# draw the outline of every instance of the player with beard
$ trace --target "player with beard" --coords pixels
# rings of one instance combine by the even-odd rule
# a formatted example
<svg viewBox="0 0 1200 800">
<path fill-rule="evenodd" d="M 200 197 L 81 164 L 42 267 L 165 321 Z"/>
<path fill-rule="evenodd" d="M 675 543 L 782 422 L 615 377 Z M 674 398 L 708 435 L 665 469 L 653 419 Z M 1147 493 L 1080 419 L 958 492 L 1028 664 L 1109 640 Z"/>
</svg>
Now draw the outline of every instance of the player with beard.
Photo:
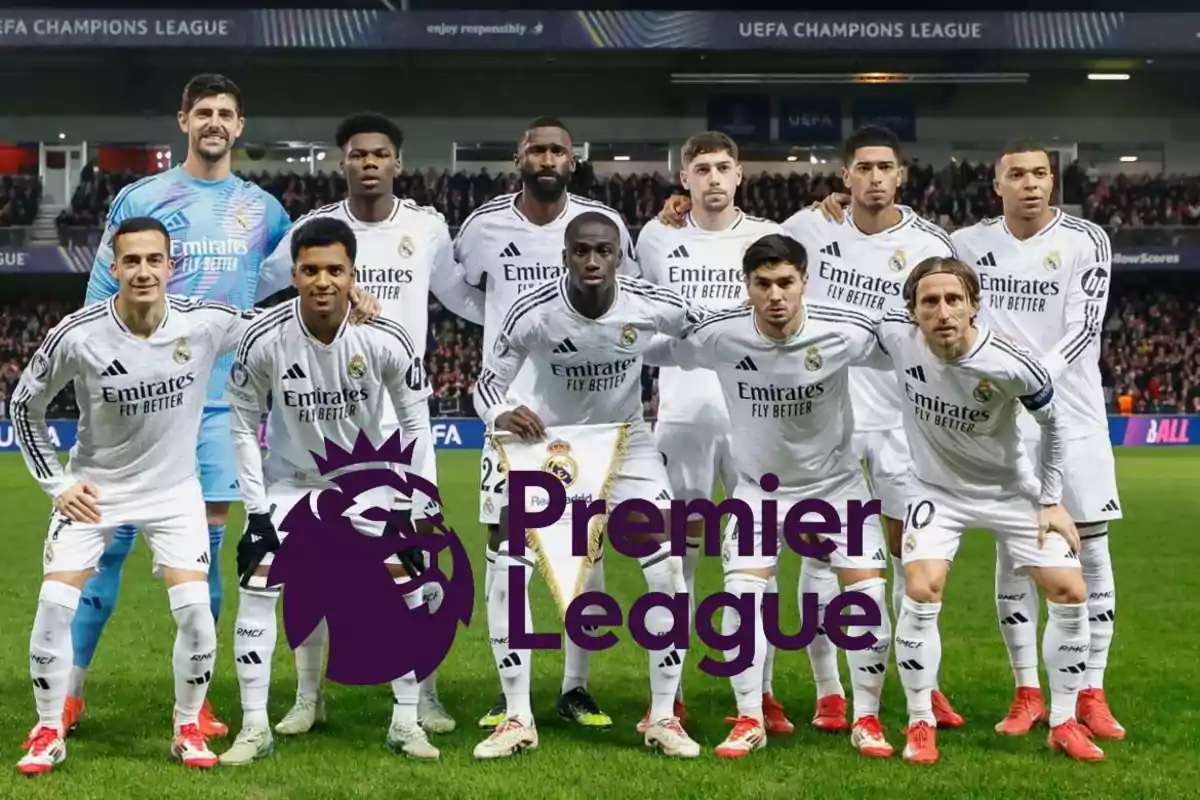
<svg viewBox="0 0 1200 800">
<path fill-rule="evenodd" d="M 519 140 L 513 162 L 522 177 L 522 189 L 516 193 L 503 195 L 479 207 L 463 222 L 454 244 L 454 255 L 473 285 L 483 284 L 486 293 L 483 352 L 490 353 L 504 319 L 520 295 L 563 275 L 563 238 L 568 224 L 582 213 L 595 212 L 611 219 L 620 233 L 621 272 L 636 277 L 639 273 L 631 238 L 619 214 L 603 204 L 568 193 L 567 187 L 576 167 L 571 134 L 559 119 L 543 116 L 530 123 Z M 587 689 L 589 653 L 568 639 L 564 647 L 564 675 L 558 705 L 560 715 L 587 727 L 609 727 L 612 720 L 601 711 Z M 495 562 L 502 539 L 499 516 L 505 495 L 505 480 L 495 448 L 485 439 L 481 461 L 480 522 L 488 528 L 486 592 L 500 573 Z M 527 363 L 508 390 L 511 402 L 528 404 L 535 365 Z M 508 716 L 503 696 L 479 721 L 480 728 L 493 729 Z M 489 635 L 493 643 L 508 641 L 507 616 L 489 622 Z M 604 591 L 603 559 L 598 560 L 584 591 Z"/>
<path fill-rule="evenodd" d="M 681 183 L 690 192 L 691 209 L 678 229 L 653 219 L 644 226 L 637 240 L 638 261 L 645 280 L 674 290 L 686 298 L 710 308 L 735 308 L 744 301 L 746 284 L 740 264 L 747 247 L 765 235 L 784 233 L 779 224 L 746 214 L 733 203 L 743 176 L 736 143 L 723 132 L 705 132 L 689 138 L 681 149 Z M 705 370 L 688 372 L 674 366 L 664 366 L 659 373 L 659 403 L 654 432 L 665 462 L 675 498 L 686 501 L 710 499 L 719 476 L 726 496 L 733 496 L 737 480 L 732 453 L 732 427 L 717 373 Z M 787 735 L 795 729 L 771 691 L 775 647 L 767 644 L 762 702 L 766 730 L 773 735 Z M 689 596 L 695 606 L 695 574 L 704 533 L 704 518 L 694 514 L 687 522 L 688 548 L 683 563 Z M 687 719 L 681 690 L 675 709 L 676 717 Z M 766 592 L 778 592 L 774 572 L 768 578 Z M 639 732 L 648 724 L 648 716 L 639 723 Z"/>
<path fill-rule="evenodd" d="M 636 498 L 662 510 L 666 527 L 654 529 L 638 513 L 625 516 L 638 527 L 643 545 L 651 544 L 637 560 L 650 592 L 675 597 L 686 591 L 680 557 L 672 554 L 667 534 L 672 500 L 666 471 L 641 407 L 642 356 L 657 332 L 669 337 L 684 337 L 703 317 L 703 311 L 673 292 L 638 279 L 617 275 L 624 249 L 618 224 L 608 215 L 594 210 L 579 215 L 566 226 L 563 257 L 567 274 L 521 294 L 499 328 L 474 388 L 475 407 L 488 429 L 508 431 L 530 442 L 544 438 L 547 426 L 628 424 L 626 446 L 606 497 L 610 511 Z M 515 649 L 508 639 L 493 639 L 492 648 L 507 701 L 505 718 L 475 750 L 476 759 L 502 758 L 539 745 L 529 697 L 532 651 Z M 672 711 L 687 651 L 669 644 L 648 651 L 651 695 L 650 723 L 644 733 L 644 745 L 676 758 L 698 758 L 701 748 L 686 732 Z M 487 595 L 489 630 L 495 620 L 509 618 L 514 572 L 524 573 L 526 625 L 531 625 L 527 587 L 535 565 L 527 556 L 510 555 L 505 541 L 497 554 L 498 571 Z M 672 626 L 672 612 L 660 605 L 646 611 L 645 628 L 653 636 L 663 636 Z M 535 366 L 528 401 L 514 400 L 508 389 L 527 363 Z M 597 380 L 578 380 L 574 375 L 595 373 L 605 375 Z"/>
<path fill-rule="evenodd" d="M 1121 740 L 1126 732 L 1112 715 L 1102 686 L 1114 627 L 1115 586 L 1107 533 L 1109 523 L 1122 517 L 1099 368 L 1101 326 L 1105 316 L 1112 269 L 1110 240 L 1103 228 L 1049 206 L 1055 181 L 1048 152 L 1032 143 L 1017 143 L 1005 149 L 996 164 L 994 188 L 1003 200 L 1003 216 L 956 231 L 952 238 L 961 257 L 978 270 L 983 292 L 983 315 L 998 333 L 1025 347 L 1043 362 L 1054 381 L 1066 430 L 1063 504 L 1077 524 L 1081 541 L 1079 558 L 1087 588 L 1090 641 L 1083 684 L 1075 714 L 1097 739 Z M 994 727 L 1000 734 L 1023 735 L 1048 718 L 1038 676 L 1037 630 L 1039 614 L 1037 590 L 1029 576 L 1018 573 L 1004 549 L 997 547 L 996 604 L 999 623 L 1013 670 L 1017 691 L 1008 716 Z M 1038 452 L 1041 431 L 1028 415 L 1021 415 L 1022 431 L 1027 451 Z"/>
<path fill-rule="evenodd" d="M 395 123 L 378 114 L 360 113 L 343 120 L 334 138 L 343 153 L 342 168 L 349 186 L 347 199 L 315 210 L 299 220 L 265 263 L 258 293 L 265 306 L 294 296 L 291 234 L 310 220 L 328 218 L 344 221 L 357 239 L 356 284 L 379 300 L 383 317 L 400 323 L 413 334 L 419 362 L 425 363 L 430 292 L 446 309 L 476 324 L 483 324 L 484 293 L 464 281 L 464 274 L 454 258 L 449 230 L 442 215 L 432 208 L 394 197 L 394 184 L 402 169 L 403 133 Z M 322 664 L 329 631 L 323 622 L 295 651 L 298 682 L 296 705 L 274 728 L 281 735 L 301 735 L 325 719 L 325 703 L 321 686 Z M 456 724 L 437 698 L 436 672 L 422 681 L 418 717 L 427 731 L 437 733 L 451 732 Z M 425 520 L 438 510 L 418 501 L 411 510 L 418 532 L 432 533 L 434 528 Z M 426 462 L 419 468 L 420 475 L 436 485 L 437 473 L 434 447 L 425 448 Z M 426 599 L 435 613 L 441 605 L 441 586 L 433 581 L 426 585 Z M 385 398 L 384 432 L 390 435 L 398 423 Z M 397 493 L 397 500 L 408 510 L 408 499 Z M 433 437 L 427 417 L 425 423 L 430 443 Z"/>
<path fill-rule="evenodd" d="M 832 215 L 818 207 L 802 210 L 782 223 L 787 234 L 799 241 L 812 258 L 807 293 L 813 301 L 847 306 L 877 319 L 890 309 L 903 309 L 902 282 L 913 266 L 929 256 L 953 256 L 953 247 L 946 233 L 918 216 L 912 209 L 896 204 L 896 195 L 905 178 L 900 142 L 892 131 L 878 126 L 863 126 L 844 142 L 842 179 L 850 191 L 849 209 Z M 911 459 L 903 426 L 902 401 L 896 378 L 890 373 L 865 367 L 851 368 L 851 394 L 856 426 L 853 446 L 866 466 L 873 494 L 881 501 L 886 538 L 893 562 L 892 607 L 897 618 L 904 593 L 904 572 L 901 565 L 900 540 L 908 493 Z M 888 748 L 881 729 L 869 717 L 847 724 L 845 694 L 840 678 L 837 651 L 821 628 L 807 649 L 818 693 L 812 725 L 820 730 L 840 732 L 849 729 L 855 746 L 864 754 L 885 752 Z M 822 611 L 839 592 L 838 580 L 829 563 L 805 557 L 802 561 L 800 595 L 817 595 Z M 933 692 L 934 711 L 940 727 L 960 727 L 964 722 L 936 686 Z M 671 223 L 688 207 L 686 198 L 672 198 L 663 213 Z"/>
</svg>

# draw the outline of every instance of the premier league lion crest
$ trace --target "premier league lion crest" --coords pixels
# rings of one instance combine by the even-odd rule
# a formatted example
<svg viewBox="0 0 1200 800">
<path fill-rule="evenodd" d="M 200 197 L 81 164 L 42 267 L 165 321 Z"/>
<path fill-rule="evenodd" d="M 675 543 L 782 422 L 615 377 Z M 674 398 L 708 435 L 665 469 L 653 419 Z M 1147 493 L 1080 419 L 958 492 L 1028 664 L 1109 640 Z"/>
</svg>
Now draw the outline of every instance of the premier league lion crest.
<svg viewBox="0 0 1200 800">
<path fill-rule="evenodd" d="M 406 470 L 411 466 L 415 442 L 402 447 L 398 430 L 377 450 L 361 431 L 350 453 L 326 439 L 326 456 L 312 455 L 321 476 L 339 473 L 330 480 L 336 487 L 305 495 L 287 514 L 279 527 L 286 535 L 271 565 L 268 584 L 283 584 L 283 615 L 288 644 L 295 650 L 325 618 L 329 634 L 329 654 L 326 675 L 331 681 L 351 685 L 383 685 L 412 672 L 421 681 L 435 670 L 450 652 L 459 624 L 469 625 L 474 604 L 474 582 L 467 554 L 455 532 L 445 525 L 439 510 L 428 521 L 437 533 L 418 534 L 404 511 L 374 507 L 359 511 L 359 496 L 386 486 L 411 499 L 417 491 L 441 506 L 436 485 Z M 396 584 L 384 559 L 406 550 L 423 551 L 426 563 L 422 573 L 400 587 Z M 435 613 L 426 604 L 410 610 L 404 596 L 435 582 L 441 585 L 445 598 Z M 380 538 L 361 534 L 354 526 L 350 513 L 360 513 L 362 519 L 388 524 L 388 532 Z M 452 573 L 449 577 L 438 567 L 438 554 L 448 553 Z"/>
<path fill-rule="evenodd" d="M 547 450 L 550 454 L 542 467 L 543 471 L 550 473 L 559 479 L 565 487 L 569 487 L 575 482 L 578 471 L 578 465 L 570 455 L 570 444 L 562 440 L 557 440 L 547 445 Z"/>
</svg>

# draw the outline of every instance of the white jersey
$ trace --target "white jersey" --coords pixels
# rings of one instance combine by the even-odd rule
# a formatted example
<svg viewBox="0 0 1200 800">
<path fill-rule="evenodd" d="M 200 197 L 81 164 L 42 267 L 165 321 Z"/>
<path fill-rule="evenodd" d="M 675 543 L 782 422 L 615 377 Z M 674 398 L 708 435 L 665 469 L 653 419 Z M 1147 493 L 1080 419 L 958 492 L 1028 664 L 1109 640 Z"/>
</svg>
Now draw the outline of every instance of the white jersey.
<svg viewBox="0 0 1200 800">
<path fill-rule="evenodd" d="M 742 256 L 748 246 L 763 236 L 784 233 L 782 227 L 775 222 L 747 215 L 739 210 L 734 224 L 723 230 L 712 231 L 697 227 L 689 213 L 682 228 L 670 227 L 653 218 L 640 231 L 637 243 L 638 262 L 644 280 L 672 289 L 690 301 L 714 309 L 738 307 L 744 299 L 745 289 Z M 664 367 L 659 374 L 659 400 L 658 421 L 691 422 L 726 418 L 720 383 L 715 373 L 704 371 L 687 373 L 676 367 Z"/>
<path fill-rule="evenodd" d="M 604 204 L 569 194 L 563 211 L 558 218 L 543 226 L 531 222 L 516 208 L 520 192 L 500 196 L 476 209 L 463 223 L 454 242 L 454 256 L 461 265 L 470 284 L 478 285 L 486 279 L 483 353 L 490 351 L 505 318 L 520 296 L 562 275 L 566 227 L 571 220 L 585 212 L 599 212 L 611 218 L 620 230 L 623 259 L 620 273 L 634 278 L 640 274 L 632 241 L 624 222 L 618 213 Z M 510 390 L 517 403 L 528 405 L 534 380 L 532 364 L 513 380 Z"/>
<path fill-rule="evenodd" d="M 350 452 L 361 430 L 376 449 L 386 440 L 384 412 L 389 403 L 398 412 L 404 446 L 414 441 L 413 471 L 418 471 L 430 443 L 427 401 L 430 392 L 421 358 L 417 357 L 415 344 L 403 326 L 382 316 L 356 326 L 345 319 L 333 342 L 327 345 L 312 337 L 302 320 L 298 298 L 268 311 L 251 324 L 240 341 L 226 393 L 234 416 L 232 425 L 239 466 L 241 491 L 248 513 L 267 513 L 265 486 L 282 481 L 295 484 L 320 484 L 325 480 L 312 454 L 325 454 L 327 440 Z M 272 398 L 267 423 L 268 454 L 264 464 L 257 438 L 257 427 L 268 406 L 268 394 Z"/>
<path fill-rule="evenodd" d="M 500 414 L 524 403 L 547 425 L 602 424 L 644 421 L 641 382 L 643 355 L 657 332 L 674 337 L 685 335 L 702 317 L 702 311 L 671 291 L 634 278 L 618 276 L 614 304 L 596 320 L 577 313 L 567 297 L 568 275 L 521 295 L 504 320 L 493 345 L 485 355 L 482 372 L 474 388 L 475 408 L 489 428 Z M 514 402 L 507 392 L 526 361 L 536 362 L 530 402 Z"/>
<path fill-rule="evenodd" d="M 898 206 L 902 220 L 889 229 L 869 236 L 856 227 L 848 209 L 842 222 L 829 222 L 819 210 L 801 210 L 782 224 L 788 234 L 802 243 L 808 254 L 808 283 L 806 294 L 815 301 L 850 306 L 879 320 L 887 311 L 905 308 L 902 292 L 904 283 L 913 267 L 927 258 L 954 256 L 954 248 L 947 233 L 905 206 Z M 860 368 L 851 372 L 851 390 L 857 431 L 891 430 L 902 426 L 902 397 L 895 379 L 889 372 Z"/>
<path fill-rule="evenodd" d="M 717 376 L 734 433 L 730 446 L 740 481 L 756 484 L 766 472 L 778 476 L 782 489 L 810 489 L 844 482 L 851 476 L 861 477 L 861 468 L 852 450 L 853 418 L 849 388 L 849 365 L 870 363 L 891 367 L 878 351 L 874 318 L 846 308 L 805 302 L 803 327 L 787 340 L 777 340 L 760 333 L 751 307 L 726 310 L 707 317 L 685 339 L 659 340 L 647 358 L 653 363 L 676 364 L 682 370 L 712 370 Z"/>
<path fill-rule="evenodd" d="M 924 334 L 906 311 L 891 311 L 877 324 L 881 348 L 889 355 L 904 392 L 904 426 L 911 450 L 915 478 L 965 497 L 994 497 L 1001 494 L 1038 492 L 1029 486 L 1030 471 L 1017 422 L 1018 402 L 1033 415 L 1048 433 L 1044 438 L 1040 459 L 1042 471 L 1041 503 L 1059 503 L 1062 493 L 1062 461 L 1065 448 L 1052 380 L 1046 368 L 1027 351 L 982 325 L 970 352 L 951 362 L 942 361 L 930 349 Z"/>
<path fill-rule="evenodd" d="M 10 409 L 16 439 L 31 473 L 44 491 L 54 497 L 78 481 L 97 485 L 102 503 L 121 503 L 123 498 L 147 495 L 177 486 L 197 475 L 196 449 L 209 376 L 218 356 L 236 347 L 242 333 L 258 312 L 240 311 L 228 305 L 167 294 L 165 314 L 158 328 L 146 339 L 133 334 L 116 313 L 117 296 L 69 314 L 49 332 L 22 375 L 12 398 Z M 80 412 L 76 442 L 64 469 L 46 432 L 45 413 L 49 402 L 71 382 Z"/>
<path fill-rule="evenodd" d="M 399 323 L 411 334 L 418 356 L 424 358 L 427 346 L 429 296 L 431 292 L 451 312 L 479 325 L 483 323 L 483 292 L 464 281 L 465 274 L 454 258 L 449 230 L 443 216 L 434 208 L 418 205 L 410 200 L 394 199 L 393 212 L 381 222 L 364 222 L 353 216 L 348 199 L 314 210 L 296 221 L 272 254 L 263 263 L 257 299 L 262 300 L 292 285 L 292 236 L 301 225 L 315 218 L 329 217 L 345 221 L 355 233 L 357 248 L 355 262 L 356 286 L 374 296 L 380 303 L 382 316 Z"/>
<path fill-rule="evenodd" d="M 1053 377 L 1068 438 L 1076 439 L 1108 433 L 1107 416 L 1099 369 L 1101 328 L 1105 316 L 1112 271 L 1110 237 L 1100 226 L 1055 209 L 1053 220 L 1037 234 L 1023 241 L 1013 236 L 1003 218 L 993 219 L 956 231 L 952 237 L 959 256 L 977 272 L 981 287 L 981 316 L 997 332 L 1021 344 L 1039 358 Z M 1027 433 L 1035 433 L 1031 420 L 1026 423 Z"/>
</svg>

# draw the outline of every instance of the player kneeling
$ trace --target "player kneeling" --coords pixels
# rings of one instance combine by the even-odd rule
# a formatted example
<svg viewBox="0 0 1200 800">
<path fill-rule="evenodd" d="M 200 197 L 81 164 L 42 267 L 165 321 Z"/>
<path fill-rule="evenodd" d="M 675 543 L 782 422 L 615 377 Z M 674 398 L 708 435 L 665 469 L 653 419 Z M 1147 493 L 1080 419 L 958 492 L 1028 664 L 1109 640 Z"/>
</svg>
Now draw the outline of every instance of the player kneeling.
<svg viewBox="0 0 1200 800">
<path fill-rule="evenodd" d="M 427 403 L 429 391 L 422 365 L 408 334 L 400 324 L 378 317 L 358 327 L 349 323 L 349 296 L 355 280 L 356 239 L 347 222 L 319 216 L 301 226 L 292 238 L 293 280 L 300 296 L 270 311 L 250 326 L 240 343 L 228 386 L 242 495 L 247 514 L 246 530 L 238 547 L 238 571 L 241 578 L 234 647 L 243 711 L 243 726 L 231 748 L 220 756 L 222 765 L 244 765 L 270 753 L 275 746 L 267 715 L 272 658 L 277 638 L 276 608 L 280 587 L 268 585 L 269 567 L 283 535 L 282 524 L 295 504 L 334 485 L 313 459 L 331 443 L 350 452 L 362 433 L 377 448 L 393 433 L 384 427 L 386 396 L 393 404 L 404 444 L 415 442 L 412 464 L 422 465 L 430 443 Z M 418 683 L 412 672 L 391 682 L 395 701 L 387 745 L 409 756 L 436 759 L 440 755 L 418 723 Z M 383 534 L 385 525 L 359 513 L 351 516 L 355 529 L 376 536 Z M 257 436 L 258 423 L 268 406 L 268 395 L 273 397 L 266 425 L 270 448 L 264 463 Z M 388 568 L 397 584 L 409 583 L 410 577 L 395 557 Z M 405 604 L 414 609 L 423 604 L 421 589 L 405 594 Z M 380 505 L 390 509 L 395 498 L 389 491 Z M 324 637 L 323 625 L 309 637 Z"/>
<path fill-rule="evenodd" d="M 72 660 L 72 624 L 84 586 L 118 527 L 140 527 L 153 553 L 155 570 L 166 583 L 171 611 L 178 627 L 172 659 L 175 678 L 175 731 L 171 752 L 188 767 L 211 768 L 218 762 L 197 725 L 214 667 L 217 642 L 209 595 L 210 541 L 195 456 L 209 374 L 219 354 L 235 347 L 251 315 L 227 306 L 166 295 L 165 289 L 173 268 L 169 233 L 158 220 L 131 217 L 113 235 L 114 260 L 111 270 L 120 287 L 112 299 L 70 314 L 51 330 L 20 379 L 11 404 L 12 426 L 29 470 L 55 502 L 43 554 L 44 576 L 30 643 L 30 666 L 39 721 L 22 748 L 28 750 L 17 766 L 27 776 L 47 772 L 66 758 L 63 718 Z M 45 412 L 50 401 L 72 381 L 81 411 L 79 437 L 64 470 L 46 433 Z"/>
<path fill-rule="evenodd" d="M 895 634 L 896 659 L 908 701 L 910 722 L 903 757 L 911 763 L 935 763 L 939 757 L 930 693 L 937 683 L 941 652 L 938 622 L 947 575 L 964 531 L 975 526 L 991 529 L 1017 569 L 1027 573 L 1045 593 L 1049 615 L 1042 646 L 1051 688 L 1049 747 L 1073 758 L 1092 761 L 1104 757 L 1074 716 L 1090 643 L 1086 591 L 1078 555 L 1080 544 L 1074 523 L 1061 504 L 1065 442 L 1049 373 L 1030 353 L 974 322 L 979 310 L 980 281 L 972 269 L 957 259 L 929 258 L 914 268 L 903 289 L 908 311 L 890 311 L 879 324 L 881 346 L 889 354 L 905 395 L 905 423 L 914 456 L 914 489 L 907 512 L 902 546 L 907 588 Z M 1037 421 L 1043 432 L 1040 460 L 1041 487 L 1032 486 L 1017 424 L 1018 400 Z"/>
</svg>

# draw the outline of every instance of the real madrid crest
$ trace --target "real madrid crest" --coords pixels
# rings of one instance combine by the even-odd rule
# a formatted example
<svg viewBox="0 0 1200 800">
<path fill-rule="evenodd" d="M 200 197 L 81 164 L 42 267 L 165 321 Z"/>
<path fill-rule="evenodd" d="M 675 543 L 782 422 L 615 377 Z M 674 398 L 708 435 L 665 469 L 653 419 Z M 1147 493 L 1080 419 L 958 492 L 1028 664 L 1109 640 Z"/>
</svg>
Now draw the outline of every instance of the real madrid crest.
<svg viewBox="0 0 1200 800">
<path fill-rule="evenodd" d="M 910 532 L 905 538 L 904 543 L 904 553 L 911 553 L 915 550 L 916 544 L 914 534 Z"/>
<path fill-rule="evenodd" d="M 231 368 L 231 379 L 235 386 L 240 388 L 245 387 L 249 379 L 249 375 L 243 363 L 239 360 L 234 362 Z"/>
<path fill-rule="evenodd" d="M 550 454 L 542 466 L 542 470 L 555 476 L 567 487 L 574 483 L 578 470 L 578 465 L 570 455 L 570 444 L 560 439 L 552 442 L 547 446 L 547 450 Z"/>
<path fill-rule="evenodd" d="M 982 404 L 988 403 L 993 397 L 996 390 L 993 384 L 985 379 L 981 379 L 973 391 L 973 396 L 975 400 Z"/>
<path fill-rule="evenodd" d="M 39 350 L 33 357 L 30 363 L 30 369 L 34 377 L 39 380 L 45 377 L 49 370 L 49 365 L 48 361 L 41 351 Z"/>
<path fill-rule="evenodd" d="M 892 255 L 889 261 L 889 266 L 892 271 L 896 272 L 900 272 L 906 269 L 907 265 L 907 259 L 903 249 L 897 249 Z"/>
<path fill-rule="evenodd" d="M 1060 251 L 1055 250 L 1048 253 L 1044 261 L 1044 265 L 1047 270 L 1051 272 L 1054 272 L 1060 269 L 1062 264 Z"/>
<path fill-rule="evenodd" d="M 415 253 L 415 246 L 411 237 L 405 234 L 401 239 L 398 248 L 399 255 L 404 258 L 409 258 Z"/>
<path fill-rule="evenodd" d="M 180 338 L 175 343 L 173 354 L 174 361 L 179 364 L 183 364 L 189 361 L 191 357 L 190 350 L 185 338 Z"/>
<path fill-rule="evenodd" d="M 804 362 L 805 368 L 810 371 L 816 371 L 820 369 L 823 363 L 823 359 L 816 347 L 811 347 L 807 350 Z"/>
<path fill-rule="evenodd" d="M 360 354 L 356 354 L 350 359 L 347 370 L 348 374 L 352 379 L 360 379 L 365 375 L 366 369 L 365 358 Z"/>
<path fill-rule="evenodd" d="M 233 215 L 235 223 L 240 227 L 244 229 L 249 229 L 249 225 L 246 214 L 244 209 L 238 208 Z"/>
<path fill-rule="evenodd" d="M 631 324 L 626 323 L 622 328 L 620 336 L 620 341 L 623 346 L 628 347 L 632 346 L 637 341 L 638 333 L 635 327 Z"/>
</svg>

